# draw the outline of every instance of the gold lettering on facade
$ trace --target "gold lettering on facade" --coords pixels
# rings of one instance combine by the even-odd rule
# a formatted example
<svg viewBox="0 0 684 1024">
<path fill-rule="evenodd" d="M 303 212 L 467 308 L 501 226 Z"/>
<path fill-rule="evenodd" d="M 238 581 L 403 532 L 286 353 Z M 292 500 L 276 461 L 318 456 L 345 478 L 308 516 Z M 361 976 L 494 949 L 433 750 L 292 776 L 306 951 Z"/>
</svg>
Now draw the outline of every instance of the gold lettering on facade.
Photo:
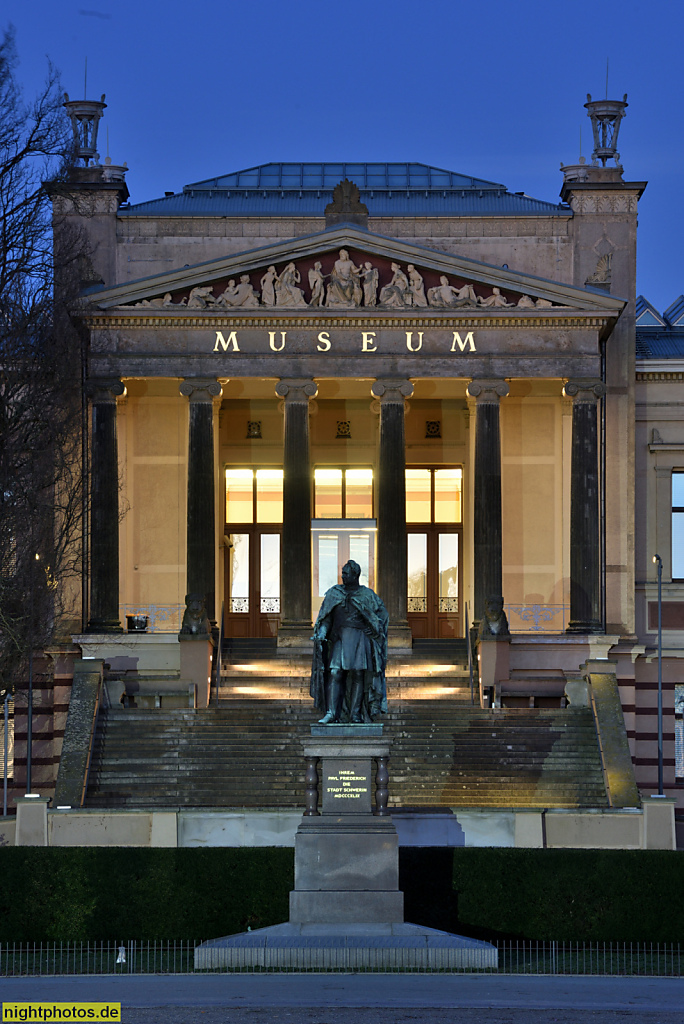
<svg viewBox="0 0 684 1024">
<path fill-rule="evenodd" d="M 269 344 L 271 349 L 275 352 L 279 352 L 283 350 L 285 346 L 286 338 L 286 331 L 280 331 L 281 338 L 281 342 L 279 346 L 277 345 L 275 340 L 276 332 L 274 331 L 269 331 Z"/>
<path fill-rule="evenodd" d="M 227 336 L 220 330 L 216 330 L 213 352 L 241 352 L 238 341 L 238 331 L 226 332 Z M 450 353 L 476 353 L 474 331 L 464 332 L 464 336 L 458 331 L 453 331 L 453 338 Z M 416 353 L 423 350 L 426 331 L 405 331 L 407 352 Z M 268 331 L 269 349 L 275 353 L 282 353 L 286 349 L 287 330 Z M 361 353 L 375 353 L 379 352 L 377 331 L 361 331 Z M 329 330 L 324 330 L 316 333 L 316 350 L 321 353 L 331 351 L 332 344 Z M 446 347 L 448 340 L 435 339 L 428 334 L 428 346 Z M 257 345 L 257 350 L 262 350 L 263 341 Z M 385 332 L 381 332 L 381 349 Z M 314 340 L 309 335 L 309 345 Z M 347 346 L 342 342 L 342 349 Z"/>
<path fill-rule="evenodd" d="M 237 335 L 235 331 L 230 332 L 229 336 L 225 340 L 223 333 L 217 330 L 215 346 L 213 350 L 215 352 L 219 352 L 219 344 L 220 344 L 224 352 L 228 350 L 231 345 L 232 347 L 232 351 L 236 352 L 240 351 L 238 344 Z"/>
<path fill-rule="evenodd" d="M 458 344 L 460 351 L 464 352 L 468 343 L 470 346 L 469 352 L 475 352 L 476 350 L 473 332 L 471 331 L 467 332 L 465 339 L 461 339 L 460 331 L 453 331 L 453 341 L 451 349 L 451 353 L 457 351 L 456 346 Z"/>
</svg>

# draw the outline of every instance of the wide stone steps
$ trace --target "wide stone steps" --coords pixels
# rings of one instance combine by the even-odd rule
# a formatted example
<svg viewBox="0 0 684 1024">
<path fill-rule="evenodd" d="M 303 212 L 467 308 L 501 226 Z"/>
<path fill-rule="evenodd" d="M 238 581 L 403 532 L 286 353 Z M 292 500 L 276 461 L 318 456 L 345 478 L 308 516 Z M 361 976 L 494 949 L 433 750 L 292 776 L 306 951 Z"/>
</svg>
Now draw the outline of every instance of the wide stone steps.
<svg viewBox="0 0 684 1024">
<path fill-rule="evenodd" d="M 302 807 L 304 800 L 304 765 L 300 747 L 317 715 L 307 699 L 264 700 L 238 697 L 205 710 L 113 709 L 100 713 L 86 803 L 90 807 Z M 482 709 L 450 700 L 394 700 L 384 721 L 393 746 L 390 767 L 391 806 L 513 807 L 520 806 L 606 806 L 606 798 L 594 725 L 589 710 Z"/>
</svg>

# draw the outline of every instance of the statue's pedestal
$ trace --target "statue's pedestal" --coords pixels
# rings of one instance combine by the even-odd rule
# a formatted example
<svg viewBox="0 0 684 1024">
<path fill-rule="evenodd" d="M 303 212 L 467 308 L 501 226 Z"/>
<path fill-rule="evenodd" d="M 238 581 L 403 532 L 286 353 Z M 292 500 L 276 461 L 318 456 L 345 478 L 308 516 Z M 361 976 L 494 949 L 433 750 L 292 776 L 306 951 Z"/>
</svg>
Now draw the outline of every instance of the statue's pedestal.
<svg viewBox="0 0 684 1024">
<path fill-rule="evenodd" d="M 496 968 L 498 951 L 491 944 L 404 922 L 403 894 L 398 887 L 398 837 L 387 808 L 389 743 L 381 725 L 315 725 L 302 748 L 307 761 L 306 809 L 295 838 L 295 888 L 290 894 L 290 922 L 206 942 L 195 948 L 195 969 L 268 967 L 300 970 L 359 969 L 394 970 L 413 969 Z M 319 810 L 319 761 L 322 791 Z"/>
<path fill-rule="evenodd" d="M 295 887 L 290 896 L 290 922 L 297 924 L 392 923 L 403 922 L 403 896 L 398 887 L 398 837 L 387 808 L 387 763 L 390 751 L 389 739 L 383 738 L 383 725 L 313 725 L 310 738 L 302 744 L 307 764 L 306 810 L 295 838 Z M 321 814 L 318 795 L 318 767 L 320 761 L 321 781 Z M 376 765 L 374 788 L 373 761 Z"/>
<path fill-rule="evenodd" d="M 295 837 L 295 888 L 290 894 L 290 922 L 296 924 L 386 924 L 404 922 L 403 894 L 398 887 L 398 837 L 391 819 L 366 815 L 322 816 L 315 818 L 304 818 Z"/>
</svg>

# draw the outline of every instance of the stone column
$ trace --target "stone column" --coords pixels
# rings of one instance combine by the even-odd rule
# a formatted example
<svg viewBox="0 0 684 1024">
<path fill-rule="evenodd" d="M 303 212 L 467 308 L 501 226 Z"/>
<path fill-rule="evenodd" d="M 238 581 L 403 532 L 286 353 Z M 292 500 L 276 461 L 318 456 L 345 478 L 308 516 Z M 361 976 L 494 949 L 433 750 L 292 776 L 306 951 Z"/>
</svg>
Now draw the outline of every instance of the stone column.
<svg viewBox="0 0 684 1024">
<path fill-rule="evenodd" d="M 221 385 L 214 379 L 206 378 L 185 379 L 180 385 L 180 393 L 189 398 L 189 430 L 187 496 L 187 593 L 199 595 L 204 598 L 208 618 L 213 623 L 215 619 L 215 552 L 216 548 L 213 410 L 213 399 L 222 395 Z"/>
<path fill-rule="evenodd" d="M 277 645 L 285 647 L 310 646 L 312 605 L 311 562 L 311 484 L 309 422 L 309 399 L 317 395 L 317 386 L 311 379 L 283 379 L 275 386 L 276 394 L 284 399 L 283 510 L 281 561 L 281 620 Z"/>
<path fill-rule="evenodd" d="M 87 633 L 122 632 L 119 618 L 119 488 L 116 397 L 124 393 L 125 387 L 119 379 L 92 380 L 88 386 L 92 397 L 90 499 L 90 610 Z"/>
<path fill-rule="evenodd" d="M 500 399 L 508 395 L 509 387 L 505 380 L 495 379 L 476 379 L 468 385 L 467 394 L 476 400 L 475 430 L 474 497 L 473 533 L 474 539 L 474 622 L 480 622 L 484 613 L 485 601 L 488 595 L 502 596 L 502 533 L 500 427 L 499 407 Z"/>
<path fill-rule="evenodd" d="M 570 527 L 570 621 L 567 632 L 594 633 L 601 631 L 600 581 L 599 467 L 598 462 L 598 401 L 605 392 L 605 387 L 598 379 L 570 380 L 564 387 L 564 394 L 573 398 L 572 426 Z"/>
<path fill-rule="evenodd" d="M 374 381 L 371 392 L 380 402 L 380 430 L 376 487 L 376 510 L 378 526 L 377 541 L 377 589 L 387 608 L 389 615 L 389 646 L 411 647 L 411 635 L 407 619 L 407 572 L 406 503 L 405 470 L 405 399 L 411 397 L 414 389 L 410 381 L 401 379 L 383 379 Z"/>
</svg>

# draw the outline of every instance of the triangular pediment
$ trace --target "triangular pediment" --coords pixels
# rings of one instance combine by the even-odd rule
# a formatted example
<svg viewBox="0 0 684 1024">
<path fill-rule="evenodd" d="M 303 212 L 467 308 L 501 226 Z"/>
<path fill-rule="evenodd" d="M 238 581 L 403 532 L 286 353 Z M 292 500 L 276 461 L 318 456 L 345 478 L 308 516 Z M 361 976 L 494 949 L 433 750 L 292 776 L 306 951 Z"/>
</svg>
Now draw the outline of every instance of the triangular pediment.
<svg viewBox="0 0 684 1024">
<path fill-rule="evenodd" d="M 91 306 L 103 310 L 125 307 L 163 310 L 165 314 L 184 311 L 259 314 L 289 310 L 327 315 L 356 309 L 367 314 L 410 310 L 412 314 L 483 310 L 504 314 L 507 310 L 560 309 L 594 311 L 616 317 L 625 305 L 624 301 L 596 290 L 576 287 L 403 242 L 345 224 L 310 236 L 285 240 L 256 249 L 117 286 L 89 292 L 86 297 Z"/>
</svg>

